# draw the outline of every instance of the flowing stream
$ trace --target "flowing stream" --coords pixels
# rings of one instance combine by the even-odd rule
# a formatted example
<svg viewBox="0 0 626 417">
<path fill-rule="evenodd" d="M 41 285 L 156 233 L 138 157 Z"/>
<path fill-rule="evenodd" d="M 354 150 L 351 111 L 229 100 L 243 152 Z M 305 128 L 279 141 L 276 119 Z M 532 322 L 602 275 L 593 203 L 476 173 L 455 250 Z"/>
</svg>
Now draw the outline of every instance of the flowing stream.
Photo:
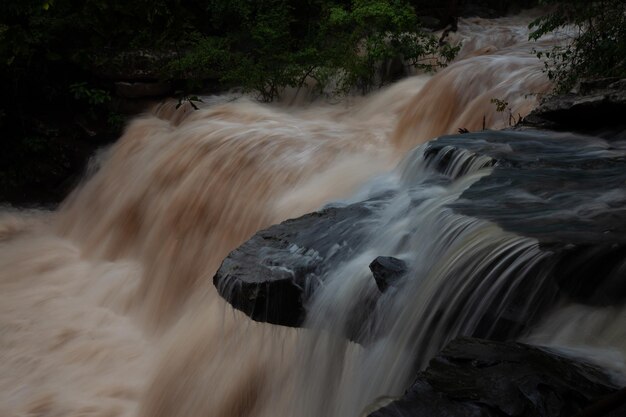
<svg viewBox="0 0 626 417">
<path fill-rule="evenodd" d="M 443 181 L 424 161 L 417 146 L 434 137 L 464 128 L 472 131 L 508 127 L 511 117 L 525 116 L 551 87 L 527 40 L 530 17 L 461 20 L 455 40 L 464 43 L 457 61 L 435 75 L 415 75 L 367 97 L 349 99 L 339 104 L 262 105 L 249 100 L 214 97 L 196 112 L 167 103 L 131 122 L 116 144 L 97 155 L 83 182 L 56 211 L 3 209 L 0 214 L 0 416 L 140 416 L 144 417 L 237 416 L 359 416 L 387 396 L 401 395 L 413 373 L 453 337 L 476 330 L 485 314 L 499 315 L 498 309 L 543 259 L 535 241 L 505 232 L 491 223 L 456 215 L 444 207 L 491 169 L 462 155 Z M 229 306 L 216 292 L 211 279 L 224 257 L 258 230 L 314 210 L 332 201 L 355 201 L 383 187 L 409 190 L 379 211 L 376 224 L 365 224 L 373 236 L 361 253 L 339 265 L 315 301 L 304 330 L 254 322 Z M 624 311 L 570 305 L 554 312 L 526 337 L 531 343 L 616 349 L 611 364 L 618 363 L 625 348 Z M 363 264 L 383 252 L 407 260 L 416 278 L 401 295 L 380 301 L 376 319 L 364 335 L 372 342 L 360 345 L 339 336 L 354 302 L 371 290 L 373 283 Z M 509 102 L 506 112 L 497 112 L 492 97 Z M 583 326 L 573 330 L 564 323 L 579 315 Z"/>
</svg>

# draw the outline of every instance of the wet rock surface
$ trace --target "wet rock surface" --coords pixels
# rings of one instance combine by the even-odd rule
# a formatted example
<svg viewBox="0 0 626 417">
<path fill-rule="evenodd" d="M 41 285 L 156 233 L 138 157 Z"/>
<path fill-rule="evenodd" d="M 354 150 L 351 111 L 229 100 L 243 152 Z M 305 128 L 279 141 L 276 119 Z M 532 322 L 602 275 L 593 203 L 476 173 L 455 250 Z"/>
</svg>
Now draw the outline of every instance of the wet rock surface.
<svg viewBox="0 0 626 417">
<path fill-rule="evenodd" d="M 548 306 L 559 297 L 596 305 L 606 305 L 621 302 L 626 298 L 626 282 L 622 279 L 626 270 L 626 143 L 570 134 L 530 130 L 529 131 L 483 132 L 442 137 L 426 145 L 423 156 L 435 171 L 447 172 L 451 179 L 464 174 L 465 168 L 450 170 L 450 165 L 461 160 L 455 155 L 464 151 L 466 162 L 479 161 L 481 166 L 491 167 L 491 173 L 469 187 L 450 207 L 456 213 L 493 222 L 506 231 L 537 240 L 545 257 L 538 270 L 531 274 L 538 278 L 528 284 L 528 292 L 541 285 L 544 305 Z M 292 326 L 301 326 L 306 314 L 308 300 L 327 272 L 356 252 L 367 236 L 363 226 L 372 219 L 373 208 L 389 203 L 389 194 L 376 199 L 343 207 L 333 207 L 282 223 L 260 232 L 228 256 L 213 279 L 221 295 L 233 305 L 256 320 Z M 511 332 L 522 331 L 531 319 L 543 309 L 540 305 L 530 317 L 523 309 L 525 295 L 521 290 L 519 303 L 514 302 L 483 332 L 480 324 L 474 336 L 500 335 L 511 338 Z M 378 287 L 384 291 L 399 272 L 375 262 L 373 270 Z M 368 303 L 360 317 L 367 317 Z"/>
<path fill-rule="evenodd" d="M 305 318 L 306 303 L 324 273 L 338 260 L 347 259 L 360 245 L 365 235 L 362 222 L 366 222 L 372 210 L 376 205 L 381 204 L 383 200 L 373 200 L 344 207 L 332 207 L 275 225 L 254 235 L 251 239 L 235 250 L 226 258 L 214 277 L 214 284 L 220 294 L 236 308 L 244 312 L 255 320 L 290 326 L 300 326 Z"/>
<path fill-rule="evenodd" d="M 426 153 L 427 159 L 443 151 L 450 152 L 450 148 L 472 152 L 492 158 L 495 162 L 492 172 L 467 189 L 451 207 L 458 213 L 491 221 L 508 231 L 538 240 L 540 247 L 551 255 L 552 273 L 559 286 L 575 299 L 596 304 L 606 304 L 620 301 L 626 297 L 626 283 L 622 279 L 626 266 L 626 143 L 617 140 L 613 141 L 576 135 L 536 131 L 521 132 L 484 132 L 459 136 L 447 136 L 430 143 Z"/>
<path fill-rule="evenodd" d="M 415 381 L 402 397 L 372 413 L 369 417 L 398 417 L 402 416 L 421 417 L 466 417 L 471 416 L 492 417 L 556 417 L 573 416 L 598 400 L 617 391 L 617 386 L 600 370 L 588 364 L 561 356 L 554 352 L 518 343 L 506 343 L 467 338 L 460 338 L 453 341 L 431 361 L 427 369 L 419 373 Z"/>
<path fill-rule="evenodd" d="M 395 286 L 399 279 L 400 279 L 408 272 L 408 268 L 405 262 L 396 258 L 388 256 L 378 256 L 369 266 L 371 271 L 376 282 L 378 288 L 381 292 L 385 292 L 390 286 Z"/>
<path fill-rule="evenodd" d="M 556 130 L 574 131 L 612 137 L 619 136 L 623 139 L 626 135 L 626 120 L 624 116 L 626 112 L 626 79 L 602 79 L 581 83 L 577 92 L 572 92 L 565 94 L 549 97 L 536 109 L 524 119 L 521 125 L 537 128 Z"/>
<path fill-rule="evenodd" d="M 529 132 L 486 132 L 442 137 L 430 143 L 426 152 L 428 158 L 449 147 L 491 157 L 495 162 L 492 173 L 471 186 L 452 207 L 463 214 L 496 221 L 506 229 L 527 236 L 536 238 L 546 246 L 552 242 L 567 241 L 574 244 L 626 243 L 626 193 L 623 186 L 626 176 L 626 143 L 569 134 L 556 134 L 549 132 L 533 131 Z"/>
</svg>

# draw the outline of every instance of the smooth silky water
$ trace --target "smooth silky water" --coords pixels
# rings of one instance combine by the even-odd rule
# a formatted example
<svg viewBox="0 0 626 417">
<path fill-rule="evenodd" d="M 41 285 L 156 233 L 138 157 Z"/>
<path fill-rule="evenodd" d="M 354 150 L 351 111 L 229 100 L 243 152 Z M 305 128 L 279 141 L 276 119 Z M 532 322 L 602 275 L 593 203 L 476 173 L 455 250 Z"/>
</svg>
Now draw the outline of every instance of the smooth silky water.
<svg viewBox="0 0 626 417">
<path fill-rule="evenodd" d="M 55 211 L 2 209 L 0 222 L 0 416 L 140 416 L 144 417 L 237 416 L 357 416 L 402 393 L 414 373 L 451 338 L 476 331 L 487 312 L 494 317 L 543 257 L 534 240 L 507 233 L 491 223 L 455 214 L 446 206 L 491 169 L 481 161 L 459 153 L 447 173 L 438 173 L 422 158 L 420 143 L 458 129 L 498 129 L 509 125 L 508 115 L 496 112 L 492 97 L 510 102 L 511 114 L 525 116 L 551 87 L 527 41 L 529 16 L 491 20 L 460 20 L 458 39 L 464 45 L 456 61 L 434 76 L 416 75 L 365 98 L 351 98 L 339 104 L 262 105 L 243 98 L 233 101 L 216 98 L 195 112 L 167 102 L 130 123 L 117 143 L 99 154 L 83 183 Z M 329 203 L 338 204 L 371 196 L 384 189 L 399 191 L 364 227 L 372 237 L 355 256 L 338 265 L 314 299 L 304 330 L 253 322 L 218 297 L 211 278 L 225 256 L 261 228 L 309 212 Z M 626 345 L 623 311 L 569 305 L 556 310 L 526 337 L 529 342 L 578 349 L 588 346 L 613 352 L 610 366 L 617 369 Z M 410 265 L 410 275 L 401 292 L 390 291 L 379 300 L 359 345 L 344 338 L 349 312 L 357 301 L 376 289 L 366 264 L 379 254 L 398 256 Z M 584 325 L 575 331 L 561 323 L 579 314 Z"/>
</svg>

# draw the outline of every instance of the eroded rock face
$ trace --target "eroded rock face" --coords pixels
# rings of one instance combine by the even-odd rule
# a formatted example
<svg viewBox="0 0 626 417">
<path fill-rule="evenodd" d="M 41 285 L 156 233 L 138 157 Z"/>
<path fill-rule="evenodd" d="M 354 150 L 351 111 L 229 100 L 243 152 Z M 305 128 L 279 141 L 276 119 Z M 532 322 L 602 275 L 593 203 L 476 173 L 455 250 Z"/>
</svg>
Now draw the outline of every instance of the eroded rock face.
<svg viewBox="0 0 626 417">
<path fill-rule="evenodd" d="M 414 383 L 402 397 L 372 413 L 368 417 L 465 417 L 469 416 L 492 417 L 556 417 L 573 416 L 600 398 L 617 391 L 617 387 L 606 374 L 591 365 L 561 356 L 554 352 L 518 343 L 506 343 L 467 338 L 460 338 L 453 341 L 431 361 L 427 369 L 419 373 Z"/>
</svg>

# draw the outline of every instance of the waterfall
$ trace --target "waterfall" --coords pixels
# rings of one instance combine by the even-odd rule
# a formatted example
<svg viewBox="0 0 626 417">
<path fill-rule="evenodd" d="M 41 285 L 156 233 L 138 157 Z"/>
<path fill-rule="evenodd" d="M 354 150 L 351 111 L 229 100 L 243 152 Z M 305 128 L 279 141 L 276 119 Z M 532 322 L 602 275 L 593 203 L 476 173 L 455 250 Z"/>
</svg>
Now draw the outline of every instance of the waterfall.
<svg viewBox="0 0 626 417">
<path fill-rule="evenodd" d="M 488 159 L 461 152 L 452 158 L 443 177 L 433 167 L 445 152 L 426 163 L 419 148 L 408 155 L 394 176 L 398 193 L 369 221 L 361 226 L 368 229 L 366 243 L 357 253 L 338 265 L 324 281 L 323 288 L 318 289 L 304 326 L 308 330 L 297 345 L 298 359 L 292 367 L 293 379 L 286 383 L 281 380 L 282 391 L 292 388 L 286 409 L 278 411 L 280 415 L 323 416 L 360 415 L 373 400 L 386 395 L 401 395 L 416 372 L 449 341 L 460 335 L 480 334 L 486 338 L 496 331 L 492 326 L 511 304 L 526 279 L 537 279 L 535 267 L 541 263 L 543 256 L 536 241 L 505 232 L 491 223 L 455 214 L 446 206 L 457 199 L 464 189 L 489 172 Z M 392 255 L 411 265 L 401 284 L 385 292 L 378 301 L 368 323 L 358 330 L 359 346 L 344 338 L 351 324 L 351 313 L 363 299 L 378 291 L 366 265 L 379 254 Z M 534 299 L 531 294 L 520 308 L 531 310 Z M 273 401 L 268 416 L 277 410 Z M 534 289 L 541 296 L 540 286 Z"/>
<path fill-rule="evenodd" d="M 458 39 L 464 45 L 458 60 L 435 75 L 415 75 L 367 97 L 347 99 L 339 104 L 264 105 L 242 98 L 233 101 L 214 98 L 194 112 L 167 102 L 131 122 L 118 142 L 99 154 L 88 175 L 56 211 L 1 209 L 0 219 L 0 415 L 189 417 L 194 416 L 357 416 L 389 397 L 402 394 L 414 373 L 448 341 L 458 335 L 479 334 L 486 337 L 507 331 L 497 323 L 513 307 L 529 318 L 536 314 L 534 301 L 541 297 L 546 252 L 539 250 L 537 240 L 508 232 L 491 222 L 455 213 L 448 205 L 493 169 L 493 159 L 449 148 L 429 158 L 422 143 L 460 128 L 475 130 L 508 127 L 509 115 L 497 112 L 491 98 L 508 101 L 511 115 L 524 117 L 551 86 L 531 52 L 526 27 L 532 15 L 509 18 L 460 20 Z M 312 300 L 304 328 L 296 329 L 254 322 L 231 307 L 217 294 L 211 279 L 225 257 L 259 230 L 330 204 L 338 206 L 378 196 L 383 189 L 394 195 L 374 209 L 374 216 L 362 226 L 367 235 L 357 253 L 334 267 Z M 355 326 L 349 313 L 378 291 L 366 265 L 380 254 L 404 260 L 410 268 L 402 281 L 376 299 L 362 326 Z M 555 344 L 573 344 L 577 339 L 559 323 L 565 310 L 545 319 L 526 337 L 535 342 L 547 342 L 549 332 Z M 599 323 L 624 315 L 620 310 L 604 310 L 586 322 L 587 335 L 599 331 L 606 342 L 624 348 L 624 334 Z"/>
</svg>

